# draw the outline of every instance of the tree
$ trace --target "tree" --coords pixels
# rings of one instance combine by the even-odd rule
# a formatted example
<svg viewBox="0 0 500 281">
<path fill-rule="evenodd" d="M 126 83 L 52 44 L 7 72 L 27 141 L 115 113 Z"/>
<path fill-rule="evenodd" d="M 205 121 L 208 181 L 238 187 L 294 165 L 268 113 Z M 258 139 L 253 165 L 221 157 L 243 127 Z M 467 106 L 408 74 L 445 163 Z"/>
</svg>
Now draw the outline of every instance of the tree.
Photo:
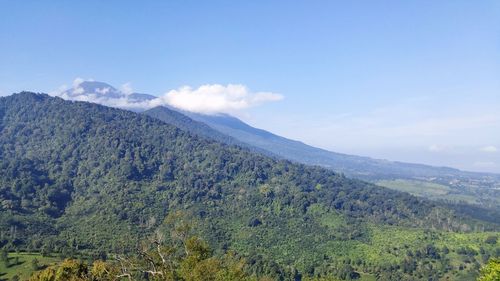
<svg viewBox="0 0 500 281">
<path fill-rule="evenodd" d="M 491 235 L 489 236 L 485 239 L 485 243 L 492 244 L 493 244 L 493 245 L 497 243 L 497 239 L 498 239 L 496 235 Z"/>
<path fill-rule="evenodd" d="M 491 259 L 488 263 L 488 264 L 483 267 L 480 272 L 480 275 L 477 281 L 496 281 L 500 280 L 500 259 Z"/>
<path fill-rule="evenodd" d="M 78 281 L 89 281 L 93 280 L 92 276 L 88 275 L 88 265 L 83 262 L 71 259 L 67 259 L 57 265 L 47 268 L 42 271 L 36 273 L 30 277 L 29 281 L 63 281 L 67 280 Z"/>
<path fill-rule="evenodd" d="M 0 253 L 0 260 L 3 264 L 4 262 L 5 267 L 9 267 L 9 262 L 8 251 L 4 248 L 3 248 Z"/>
<path fill-rule="evenodd" d="M 31 266 L 34 271 L 36 271 L 40 268 L 39 261 L 37 258 L 33 258 L 35 259 L 32 259 L 31 264 Z"/>
<path fill-rule="evenodd" d="M 247 262 L 232 252 L 220 257 L 213 256 L 211 251 L 206 242 L 195 236 L 189 236 L 189 223 L 182 221 L 180 212 L 168 217 L 173 227 L 169 243 L 164 243 L 164 236 L 157 232 L 153 239 L 144 242 L 140 251 L 135 257 L 126 257 L 116 256 L 113 261 L 96 261 L 91 265 L 84 262 L 72 259 L 68 259 L 57 265 L 36 273 L 31 277 L 29 281 L 61 281 L 65 280 L 80 281 L 108 281 L 123 278 L 133 280 L 134 276 L 141 276 L 147 280 L 190 281 L 257 281 L 260 280 L 249 276 L 246 271 Z M 171 221 L 176 218 L 176 222 Z"/>
</svg>

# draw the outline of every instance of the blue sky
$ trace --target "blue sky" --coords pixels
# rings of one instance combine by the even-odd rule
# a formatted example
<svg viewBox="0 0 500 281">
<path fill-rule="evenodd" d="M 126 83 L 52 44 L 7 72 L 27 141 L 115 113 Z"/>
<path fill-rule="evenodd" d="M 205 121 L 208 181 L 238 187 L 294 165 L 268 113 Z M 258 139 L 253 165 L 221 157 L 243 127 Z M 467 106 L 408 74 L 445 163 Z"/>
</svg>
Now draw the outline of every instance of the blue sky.
<svg viewBox="0 0 500 281">
<path fill-rule="evenodd" d="M 0 94 L 5 95 L 22 90 L 50 92 L 65 84 L 69 86 L 76 77 L 91 78 L 118 86 L 128 82 L 136 91 L 160 95 L 186 85 L 194 89 L 207 84 L 243 84 L 253 93 L 264 92 L 282 95 L 284 99 L 230 112 L 255 126 L 327 149 L 388 159 L 451 166 L 469 170 L 500 172 L 500 108 L 500 1 L 78 1 L 0 1 Z"/>
</svg>

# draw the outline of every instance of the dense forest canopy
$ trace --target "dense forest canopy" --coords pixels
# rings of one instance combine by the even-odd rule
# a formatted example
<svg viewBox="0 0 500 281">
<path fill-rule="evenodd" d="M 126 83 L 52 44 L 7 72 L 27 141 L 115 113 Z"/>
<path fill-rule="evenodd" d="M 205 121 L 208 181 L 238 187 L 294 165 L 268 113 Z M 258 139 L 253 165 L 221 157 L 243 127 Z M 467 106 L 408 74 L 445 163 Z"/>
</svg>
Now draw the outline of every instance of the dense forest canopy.
<svg viewBox="0 0 500 281">
<path fill-rule="evenodd" d="M 237 146 L 223 144 L 182 130 L 148 116 L 89 103 L 66 101 L 46 95 L 25 92 L 0 99 L 0 246 L 10 250 L 23 250 L 59 253 L 64 256 L 88 256 L 102 258 L 114 254 L 133 252 L 139 241 L 158 230 L 171 231 L 164 218 L 180 209 L 193 223 L 193 232 L 205 239 L 219 256 L 233 249 L 246 258 L 256 273 L 281 278 L 296 270 L 306 276 L 326 274 L 346 277 L 344 269 L 372 274 L 408 277 L 442 276 L 448 263 L 440 259 L 447 256 L 444 242 L 462 234 L 462 241 L 475 241 L 472 248 L 455 245 L 459 255 L 470 257 L 465 269 L 479 271 L 476 261 L 499 253 L 497 243 L 486 243 L 486 237 L 498 230 L 498 224 L 479 220 L 404 193 L 383 188 L 318 167 L 311 167 L 268 157 Z M 442 265 L 429 268 L 424 261 L 439 261 Z M 384 240 L 389 232 L 394 235 L 391 243 Z M 389 259 L 376 259 L 383 252 Z"/>
</svg>

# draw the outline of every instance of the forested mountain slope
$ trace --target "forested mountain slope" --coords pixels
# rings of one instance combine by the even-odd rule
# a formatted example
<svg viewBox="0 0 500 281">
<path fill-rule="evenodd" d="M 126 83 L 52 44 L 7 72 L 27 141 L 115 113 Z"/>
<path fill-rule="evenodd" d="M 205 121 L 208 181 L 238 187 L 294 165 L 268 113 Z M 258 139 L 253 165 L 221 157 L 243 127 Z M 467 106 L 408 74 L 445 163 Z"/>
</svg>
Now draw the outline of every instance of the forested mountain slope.
<svg viewBox="0 0 500 281">
<path fill-rule="evenodd" d="M 499 226 L 471 219 L 412 196 L 348 178 L 328 170 L 270 158 L 236 146 L 231 146 L 197 136 L 145 115 L 83 102 L 71 102 L 41 94 L 23 93 L 0 98 L 0 213 L 1 245 L 5 247 L 75 254 L 115 253 L 133 250 L 138 240 L 162 227 L 165 216 L 175 210 L 182 210 L 195 223 L 195 230 L 219 252 L 232 249 L 250 258 L 257 269 L 280 272 L 281 268 L 294 267 L 307 274 L 334 272 L 343 261 L 356 270 L 374 274 L 384 273 L 411 276 L 416 274 L 437 275 L 445 272 L 419 268 L 419 263 L 437 256 L 429 254 L 417 257 L 413 253 L 429 246 L 435 252 L 456 235 L 462 235 L 460 246 L 482 247 L 485 255 L 494 255 L 496 244 L 483 244 L 488 233 L 456 234 L 448 231 L 496 230 Z M 409 253 L 417 264 L 409 272 L 401 272 L 400 265 Z M 365 263 L 355 264 L 351 258 L 365 259 Z M 262 260 L 273 260 L 273 267 Z M 389 233 L 393 241 L 384 240 Z"/>
<path fill-rule="evenodd" d="M 226 114 L 208 115 L 189 112 L 182 112 L 195 120 L 202 122 L 223 133 L 249 145 L 270 152 L 274 155 L 297 162 L 312 165 L 318 165 L 350 176 L 377 183 L 393 189 L 409 192 L 415 195 L 435 200 L 458 203 L 458 202 L 482 206 L 497 212 L 496 217 L 500 219 L 500 175 L 496 174 L 469 172 L 447 167 L 438 167 L 427 165 L 408 163 L 384 160 L 332 152 L 279 136 L 264 130 L 253 127 L 232 116 Z"/>
<path fill-rule="evenodd" d="M 258 149 L 227 135 L 223 134 L 220 132 L 212 128 L 204 123 L 196 121 L 185 115 L 173 109 L 162 106 L 159 106 L 154 108 L 147 110 L 142 113 L 189 132 L 193 134 L 217 141 L 225 144 L 242 146 L 247 148 L 251 150 L 256 150 Z"/>
<path fill-rule="evenodd" d="M 225 114 L 213 115 L 205 115 L 163 107 L 157 107 L 143 112 L 143 113 L 196 134 L 229 144 L 235 144 L 266 155 L 290 160 L 311 165 L 318 165 L 338 172 L 342 172 L 351 177 L 361 178 L 392 189 L 408 192 L 414 195 L 445 202 L 452 202 L 451 207 L 463 209 L 463 211 L 487 214 L 488 219 L 492 221 L 500 221 L 500 180 L 498 175 L 466 172 L 455 169 L 443 167 L 435 167 L 424 165 L 394 162 L 332 152 L 309 146 L 303 143 L 281 137 L 261 129 L 254 128 L 236 118 Z"/>
</svg>

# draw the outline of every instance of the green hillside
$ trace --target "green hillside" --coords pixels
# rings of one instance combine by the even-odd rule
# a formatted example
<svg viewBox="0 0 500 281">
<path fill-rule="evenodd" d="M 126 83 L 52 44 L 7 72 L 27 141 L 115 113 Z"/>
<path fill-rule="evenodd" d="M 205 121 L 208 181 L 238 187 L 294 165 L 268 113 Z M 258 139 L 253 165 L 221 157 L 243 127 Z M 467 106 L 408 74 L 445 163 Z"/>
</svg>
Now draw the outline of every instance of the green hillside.
<svg viewBox="0 0 500 281">
<path fill-rule="evenodd" d="M 221 133 L 213 129 L 207 125 L 201 122 L 196 121 L 181 113 L 177 111 L 163 106 L 159 106 L 146 111 L 142 112 L 144 114 L 160 120 L 166 123 L 182 129 L 191 133 L 194 135 L 197 135 L 223 143 L 227 144 L 245 146 L 249 146 L 227 135 Z"/>
<path fill-rule="evenodd" d="M 7 256 L 7 260 L 0 261 L 0 280 L 9 280 L 17 276 L 21 280 L 25 280 L 29 278 L 32 273 L 47 267 L 51 266 L 61 260 L 57 257 L 53 256 L 44 256 L 38 253 L 9 253 Z"/>
<path fill-rule="evenodd" d="M 113 254 L 134 252 L 138 241 L 158 230 L 168 232 L 170 226 L 164 222 L 167 215 L 179 209 L 193 224 L 193 232 L 208 241 L 217 255 L 232 249 L 246 258 L 255 272 L 282 278 L 296 272 L 297 276 L 328 275 L 345 277 L 346 268 L 360 276 L 372 276 L 384 280 L 397 278 L 424 279 L 443 277 L 449 274 L 477 274 L 480 264 L 499 253 L 497 241 L 491 243 L 498 233 L 498 225 L 469 217 L 413 196 L 342 176 L 326 169 L 277 160 L 195 135 L 147 116 L 88 103 L 66 101 L 40 94 L 22 93 L 0 99 L 0 212 L 1 246 L 7 249 L 57 253 L 66 257 L 104 258 Z"/>
</svg>

